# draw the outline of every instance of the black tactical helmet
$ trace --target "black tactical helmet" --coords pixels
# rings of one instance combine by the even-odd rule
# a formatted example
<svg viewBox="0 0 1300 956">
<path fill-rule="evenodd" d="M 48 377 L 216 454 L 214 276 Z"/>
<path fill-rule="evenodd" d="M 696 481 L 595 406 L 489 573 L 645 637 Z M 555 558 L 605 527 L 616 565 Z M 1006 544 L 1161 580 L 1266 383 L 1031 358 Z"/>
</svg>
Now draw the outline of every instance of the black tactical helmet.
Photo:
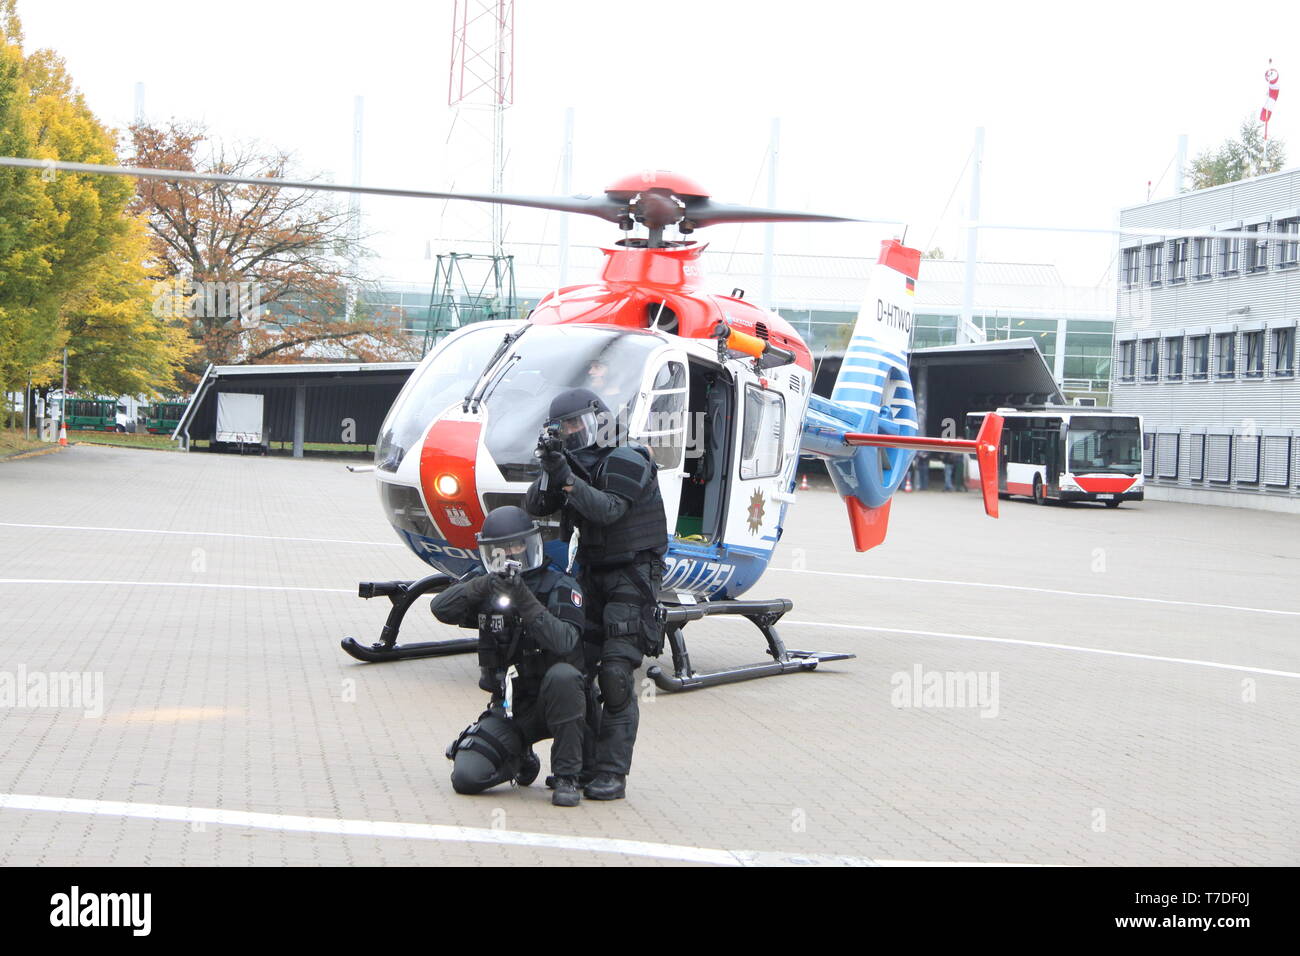
<svg viewBox="0 0 1300 956">
<path fill-rule="evenodd" d="M 552 400 L 549 409 L 549 420 L 560 422 L 566 448 L 571 451 L 577 451 L 595 444 L 602 421 L 608 420 L 609 410 L 603 400 L 589 388 L 573 388 L 557 394 Z"/>
<path fill-rule="evenodd" d="M 540 529 L 534 520 L 521 508 L 514 506 L 501 506 L 489 513 L 483 523 L 481 531 L 476 535 L 483 567 L 490 572 L 499 572 L 506 569 L 506 561 L 517 561 L 521 571 L 527 572 L 541 567 L 545 560 Z"/>
</svg>

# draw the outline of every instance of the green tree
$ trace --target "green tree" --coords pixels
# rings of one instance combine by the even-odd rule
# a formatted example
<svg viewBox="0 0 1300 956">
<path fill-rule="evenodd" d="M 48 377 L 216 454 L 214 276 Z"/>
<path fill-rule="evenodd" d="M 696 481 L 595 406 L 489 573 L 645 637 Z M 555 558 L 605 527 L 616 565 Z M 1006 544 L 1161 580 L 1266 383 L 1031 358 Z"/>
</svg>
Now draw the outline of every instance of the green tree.
<svg viewBox="0 0 1300 956">
<path fill-rule="evenodd" d="M 1191 166 L 1191 183 L 1185 190 L 1196 190 L 1279 171 L 1285 164 L 1285 143 L 1275 138 L 1264 141 L 1262 124 L 1248 116 L 1242 123 L 1239 138 L 1226 140 L 1217 150 L 1207 150 L 1196 157 Z"/>
<path fill-rule="evenodd" d="M 56 255 L 57 213 L 38 172 L 0 167 L 0 391 L 17 389 L 25 385 L 29 370 L 38 381 L 52 370 L 49 360 L 63 345 L 58 326 L 57 298 L 49 287 Z M 10 37 L 22 35 L 11 0 L 0 2 L 0 112 L 0 155 L 32 156 L 36 137 L 29 106 L 30 94 L 24 78 L 24 59 L 20 48 Z"/>
<path fill-rule="evenodd" d="M 62 348 L 69 349 L 69 385 L 80 390 L 140 394 L 174 391 L 177 368 L 192 349 L 179 332 L 151 312 L 152 299 L 144 271 L 149 252 L 142 220 L 126 212 L 135 190 L 131 181 L 116 177 L 12 169 L 0 167 L 0 388 L 20 389 L 29 376 L 35 385 L 50 385 L 61 377 Z M 97 120 L 74 85 L 61 58 L 46 49 L 24 56 L 20 45 L 21 29 L 12 0 L 0 0 L 0 155 L 117 165 L 113 134 Z"/>
</svg>

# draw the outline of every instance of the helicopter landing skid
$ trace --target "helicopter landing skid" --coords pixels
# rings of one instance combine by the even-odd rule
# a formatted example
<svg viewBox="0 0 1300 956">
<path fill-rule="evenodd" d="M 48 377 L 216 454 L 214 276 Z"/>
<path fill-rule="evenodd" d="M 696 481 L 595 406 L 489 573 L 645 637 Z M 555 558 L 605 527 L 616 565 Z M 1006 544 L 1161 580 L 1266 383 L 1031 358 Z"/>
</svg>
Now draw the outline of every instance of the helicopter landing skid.
<svg viewBox="0 0 1300 956">
<path fill-rule="evenodd" d="M 674 673 L 671 677 L 658 665 L 649 666 L 647 674 L 661 690 L 673 692 L 689 690 L 814 669 L 823 661 L 852 659 L 854 654 L 787 649 L 776 631 L 776 623 L 794 606 L 788 598 L 763 601 L 722 600 L 693 605 L 661 606 L 660 615 L 673 658 Z M 686 623 L 709 616 L 726 614 L 744 616 L 762 632 L 768 643 L 768 653 L 773 659 L 771 663 L 761 663 L 710 673 L 697 673 L 692 670 L 682 631 Z"/>
<path fill-rule="evenodd" d="M 370 663 L 415 659 L 471 652 L 477 649 L 477 637 L 400 645 L 396 643 L 403 618 L 414 602 L 426 594 L 437 593 L 447 588 L 455 579 L 445 574 L 435 573 L 415 581 L 366 582 L 359 583 L 358 593 L 361 598 L 388 597 L 393 606 L 381 631 L 380 640 L 366 647 L 349 636 L 341 642 L 342 649 L 356 659 Z"/>
</svg>

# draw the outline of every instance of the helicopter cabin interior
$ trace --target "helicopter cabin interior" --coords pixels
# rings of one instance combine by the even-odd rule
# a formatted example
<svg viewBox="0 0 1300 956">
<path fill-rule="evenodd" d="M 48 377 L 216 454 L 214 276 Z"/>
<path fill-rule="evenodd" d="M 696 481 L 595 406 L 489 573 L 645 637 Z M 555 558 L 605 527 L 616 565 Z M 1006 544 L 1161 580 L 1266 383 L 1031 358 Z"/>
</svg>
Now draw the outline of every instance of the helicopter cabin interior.
<svg viewBox="0 0 1300 956">
<path fill-rule="evenodd" d="M 726 476 L 729 466 L 730 432 L 734 424 L 734 390 L 729 374 L 714 366 L 690 358 L 689 387 L 687 393 L 687 411 L 692 433 L 683 467 L 683 484 L 675 531 L 677 537 L 702 543 L 713 542 L 721 536 L 726 510 Z"/>
</svg>

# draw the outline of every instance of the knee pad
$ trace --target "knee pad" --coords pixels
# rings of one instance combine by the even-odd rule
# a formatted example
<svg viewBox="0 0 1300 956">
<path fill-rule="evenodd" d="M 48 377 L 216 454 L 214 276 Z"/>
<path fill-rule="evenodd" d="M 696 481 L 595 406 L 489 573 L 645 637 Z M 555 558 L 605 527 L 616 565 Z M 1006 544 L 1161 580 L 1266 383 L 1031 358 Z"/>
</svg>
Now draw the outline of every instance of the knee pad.
<svg viewBox="0 0 1300 956">
<path fill-rule="evenodd" d="M 511 779 L 518 773 L 526 749 L 522 733 L 511 719 L 485 712 L 476 723 L 469 726 L 447 750 L 446 756 L 454 761 L 452 776 L 453 788 L 459 793 L 478 793 Z"/>
<path fill-rule="evenodd" d="M 504 781 L 499 778 L 498 769 L 489 758 L 482 754 L 465 748 L 455 755 L 451 779 L 455 793 L 467 795 L 480 793 Z"/>
<path fill-rule="evenodd" d="M 602 661 L 598 676 L 598 683 L 606 711 L 612 713 L 621 713 L 632 702 L 633 680 L 632 670 L 626 662 L 616 660 Z"/>
</svg>

